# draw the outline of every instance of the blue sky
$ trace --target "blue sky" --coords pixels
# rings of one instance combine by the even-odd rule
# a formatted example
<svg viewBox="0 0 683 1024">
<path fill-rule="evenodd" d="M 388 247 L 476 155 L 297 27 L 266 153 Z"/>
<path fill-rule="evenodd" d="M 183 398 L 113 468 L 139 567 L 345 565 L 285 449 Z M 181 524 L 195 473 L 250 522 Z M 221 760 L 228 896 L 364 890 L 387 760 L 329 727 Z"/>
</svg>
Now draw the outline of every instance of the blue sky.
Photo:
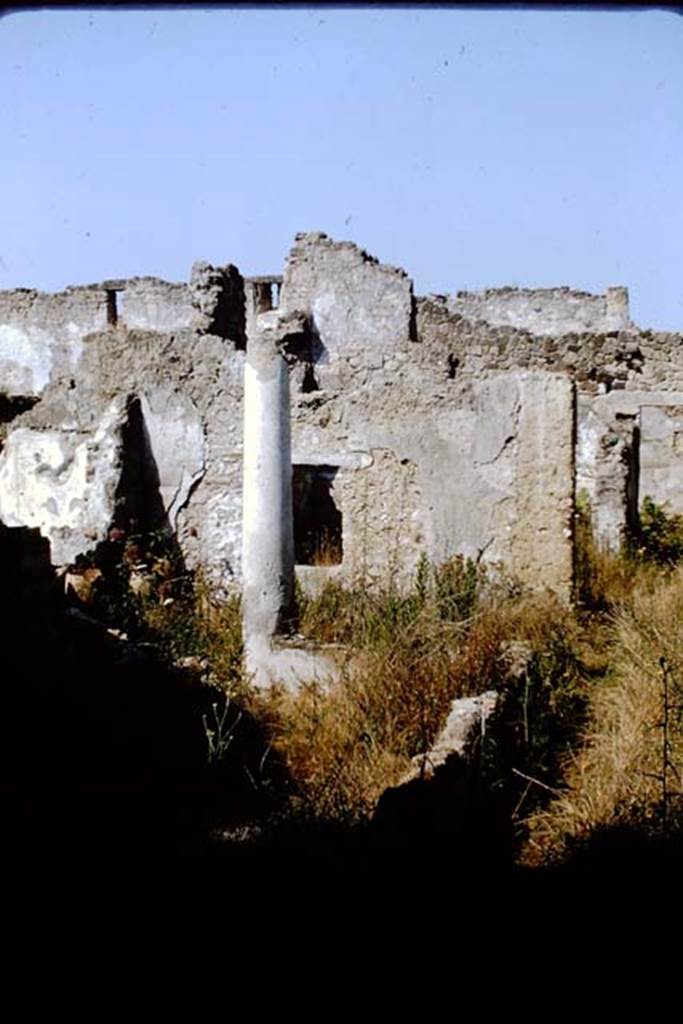
<svg viewBox="0 0 683 1024">
<path fill-rule="evenodd" d="M 615 283 L 629 286 L 633 318 L 644 327 L 683 329 L 683 17 L 663 10 L 582 11 L 284 8 L 262 9 L 39 10 L 10 13 L 0 20 L 0 288 L 35 287 L 50 290 L 111 277 L 149 274 L 184 281 L 195 258 L 236 263 L 245 274 L 279 272 L 296 231 L 323 230 L 334 238 L 354 240 L 385 262 L 401 265 L 413 276 L 418 294 L 502 285 L 543 286 L 565 284 L 595 292 Z"/>
</svg>

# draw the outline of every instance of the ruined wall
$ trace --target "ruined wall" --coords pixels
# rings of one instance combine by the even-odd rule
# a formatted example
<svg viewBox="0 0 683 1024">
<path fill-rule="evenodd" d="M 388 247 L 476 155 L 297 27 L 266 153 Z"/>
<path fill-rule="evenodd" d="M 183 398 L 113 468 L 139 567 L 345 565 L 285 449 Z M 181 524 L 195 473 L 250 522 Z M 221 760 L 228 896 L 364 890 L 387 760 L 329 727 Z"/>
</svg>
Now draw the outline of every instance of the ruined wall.
<svg viewBox="0 0 683 1024">
<path fill-rule="evenodd" d="M 662 419 L 669 424 L 676 423 L 678 407 L 683 409 L 683 391 L 624 389 L 597 396 L 584 395 L 579 397 L 577 432 L 577 494 L 585 494 L 591 505 L 595 532 L 598 540 L 608 548 L 617 549 L 636 523 L 638 510 L 646 495 L 674 512 L 680 503 L 683 481 L 675 437 L 675 429 L 666 429 L 666 440 L 661 448 L 656 424 Z"/>
<path fill-rule="evenodd" d="M 27 289 L 0 291 L 0 388 L 3 395 L 9 397 L 39 397 L 50 381 L 74 375 L 79 362 L 84 340 L 89 334 L 118 327 L 134 330 L 169 331 L 190 329 L 233 340 L 239 347 L 244 347 L 245 335 L 242 280 L 235 266 L 217 268 L 199 260 L 193 267 L 190 283 L 171 283 L 152 277 L 140 277 L 69 288 L 59 293 L 43 293 Z"/>
<path fill-rule="evenodd" d="M 195 310 L 189 285 L 181 283 L 171 283 L 152 277 L 137 277 L 121 282 L 121 288 L 116 292 L 117 306 L 117 320 L 121 325 L 131 329 L 167 331 L 192 327 L 195 316 Z"/>
<path fill-rule="evenodd" d="M 670 513 L 683 514 L 683 396 L 678 395 L 676 404 L 649 404 L 651 399 L 640 407 L 639 421 L 640 439 L 639 475 L 641 495 L 650 497 Z"/>
<path fill-rule="evenodd" d="M 576 383 L 577 395 L 576 450 L 576 494 L 583 494 L 590 500 L 595 534 L 603 545 L 616 550 L 635 521 L 639 507 L 649 488 L 671 505 L 671 492 L 680 490 L 679 466 L 674 455 L 658 471 L 658 484 L 640 474 L 639 464 L 641 460 L 640 407 L 647 403 L 676 405 L 683 390 L 683 336 L 672 332 L 642 331 L 632 325 L 628 330 L 544 337 L 511 327 L 494 326 L 451 313 L 444 297 L 418 299 L 417 323 L 418 335 L 425 348 L 425 361 L 434 380 L 501 370 L 540 368 L 565 374 Z M 660 449 L 657 459 L 665 457 Z"/>
<path fill-rule="evenodd" d="M 571 383 L 563 376 L 537 371 L 522 373 L 492 373 L 451 386 L 451 394 L 417 396 L 411 378 L 358 385 L 347 398 L 320 400 L 315 409 L 302 393 L 293 417 L 294 461 L 306 465 L 318 460 L 337 469 L 333 489 L 343 522 L 343 562 L 338 566 L 317 570 L 317 574 L 402 579 L 413 571 L 423 553 L 438 563 L 459 553 L 501 565 L 529 584 L 541 580 L 566 596 L 571 578 L 571 522 L 573 483 L 573 404 Z M 304 581 L 314 583 L 316 571 L 308 567 L 299 573 Z"/>
<path fill-rule="evenodd" d="M 88 332 L 105 329 L 108 323 L 107 293 L 104 289 L 95 287 L 74 287 L 57 294 L 48 294 L 22 289 L 0 293 L 0 380 L 3 394 L 12 397 L 36 397 L 41 394 L 51 379 L 75 372 L 81 352 L 83 338 Z"/>
<path fill-rule="evenodd" d="M 190 329 L 232 340 L 242 349 L 245 343 L 244 297 L 242 278 L 235 266 L 215 267 L 205 261 L 196 261 L 192 267 L 190 281 L 186 283 L 172 283 L 151 277 L 139 277 L 116 282 L 116 322 L 129 329 L 168 331 Z"/>
<path fill-rule="evenodd" d="M 279 303 L 283 312 L 302 310 L 309 315 L 313 336 L 313 355 L 317 385 L 322 388 L 344 388 L 358 370 L 379 370 L 393 359 L 395 352 L 409 342 L 413 334 L 413 306 L 412 283 L 403 270 L 383 265 L 351 242 L 336 243 L 320 232 L 297 236 L 286 266 Z"/>
<path fill-rule="evenodd" d="M 234 268 L 213 268 L 203 263 L 194 266 L 190 286 L 178 286 L 150 279 L 138 279 L 130 286 L 140 318 L 157 329 L 137 330 L 112 315 L 111 294 L 127 291 L 129 282 L 105 282 L 110 285 L 81 289 L 101 315 L 88 320 L 80 303 L 71 322 L 73 339 L 69 362 L 53 357 L 37 403 L 14 402 L 7 410 L 6 438 L 0 458 L 0 520 L 10 526 L 38 527 L 50 541 L 54 564 L 66 565 L 104 540 L 127 502 L 129 517 L 138 518 L 143 508 L 149 526 L 176 531 L 188 567 L 203 567 L 215 584 L 230 588 L 240 576 L 241 420 L 244 315 L 241 279 Z M 74 307 L 71 293 L 37 298 L 33 308 L 46 309 Z M 2 296 L 4 315 L 9 322 L 24 305 L 13 291 Z M 53 356 L 60 351 L 53 330 L 44 349 Z M 19 394 L 32 394 L 26 373 Z M 42 320 L 31 323 L 28 328 L 45 331 Z M 163 296 L 179 300 L 165 308 Z M 210 333 L 213 328 L 232 338 Z M 184 318 L 192 327 L 179 327 Z M 125 495 L 126 488 L 142 493 Z"/>
<path fill-rule="evenodd" d="M 240 540 L 242 354 L 214 335 L 199 337 L 188 332 L 175 335 L 120 331 L 89 335 L 78 368 L 78 383 L 66 393 L 56 384 L 45 395 L 42 401 L 18 418 L 0 457 L 0 519 L 8 525 L 39 526 L 52 543 L 55 564 L 67 564 L 105 539 L 116 515 L 117 499 L 126 498 L 119 489 L 127 458 L 149 463 L 135 478 L 149 493 L 135 496 L 138 503 L 161 503 L 156 526 L 175 529 L 189 567 L 203 566 L 214 580 L 230 581 L 239 576 Z M 123 440 L 128 431 L 128 451 Z"/>
<path fill-rule="evenodd" d="M 569 379 L 546 371 L 465 373 L 456 377 L 434 370 L 433 349 L 417 340 L 410 284 L 400 273 L 377 265 L 347 243 L 338 246 L 315 234 L 298 239 L 284 277 L 282 305 L 303 305 L 313 320 L 321 348 L 312 347 L 308 374 L 300 374 L 293 402 L 294 461 L 306 465 L 317 462 L 336 469 L 333 489 L 343 522 L 343 560 L 339 566 L 300 569 L 301 580 L 313 586 L 316 576 L 362 574 L 379 578 L 412 572 L 422 553 L 439 562 L 459 553 L 502 564 L 526 581 L 543 577 L 549 585 L 566 595 L 571 579 L 571 532 L 573 396 Z M 378 305 L 382 294 L 390 298 L 386 309 Z M 528 544 L 523 538 L 531 529 L 535 540 Z"/>
<path fill-rule="evenodd" d="M 683 391 L 683 335 L 675 332 L 641 330 L 632 325 L 629 329 L 580 334 L 573 331 L 556 337 L 542 337 L 529 331 L 503 326 L 494 326 L 449 312 L 446 297 L 431 296 L 417 299 L 417 332 L 421 343 L 429 353 L 422 360 L 429 364 L 435 376 L 494 369 L 539 368 L 566 373 L 575 380 L 580 391 L 587 395 L 604 394 L 619 390 L 667 390 Z"/>
<path fill-rule="evenodd" d="M 457 307 L 447 297 L 414 298 L 411 281 L 402 270 L 382 265 L 357 246 L 316 233 L 297 236 L 282 277 L 242 279 L 236 267 L 195 263 L 187 285 L 140 277 L 46 295 L 24 291 L 0 293 L 0 352 L 5 436 L 0 458 L 0 522 L 39 529 L 51 540 L 53 562 L 66 565 L 107 537 L 109 529 L 124 514 L 175 532 L 187 566 L 202 569 L 216 588 L 228 590 L 241 584 L 244 352 L 250 327 L 279 298 L 279 316 L 302 319 L 287 343 L 291 398 L 292 461 L 295 467 L 300 579 L 310 588 L 331 577 L 406 578 L 424 553 L 437 563 L 459 553 L 501 566 L 523 582 L 570 595 L 573 495 L 584 491 L 591 503 L 597 535 L 607 546 L 618 546 L 645 493 L 674 510 L 681 507 L 681 409 L 683 405 L 683 340 L 679 334 L 641 331 L 629 324 L 623 289 L 592 297 L 560 288 L 547 293 L 495 289 Z M 535 331 L 490 322 L 507 303 L 510 317 L 533 324 Z"/>
<path fill-rule="evenodd" d="M 448 311 L 471 320 L 483 320 L 492 325 L 509 326 L 528 330 L 538 335 L 558 335 L 574 332 L 606 332 L 630 327 L 628 296 L 627 290 L 622 287 L 608 288 L 604 295 L 595 295 L 571 289 L 567 287 L 535 289 L 505 287 L 476 292 L 461 291 L 447 297 Z"/>
</svg>

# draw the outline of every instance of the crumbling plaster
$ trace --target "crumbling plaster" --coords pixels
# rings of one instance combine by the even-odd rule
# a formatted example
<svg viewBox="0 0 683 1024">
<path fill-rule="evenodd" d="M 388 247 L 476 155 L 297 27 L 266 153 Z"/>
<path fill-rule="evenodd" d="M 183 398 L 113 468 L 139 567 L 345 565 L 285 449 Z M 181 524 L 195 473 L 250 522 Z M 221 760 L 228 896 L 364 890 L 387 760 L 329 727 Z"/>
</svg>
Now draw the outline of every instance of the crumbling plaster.
<svg viewBox="0 0 683 1024">
<path fill-rule="evenodd" d="M 74 374 L 79 361 L 84 336 L 90 332 L 106 328 L 108 320 L 107 294 L 103 289 L 75 287 L 58 294 L 47 294 L 25 289 L 9 292 L 0 292 L 0 379 L 3 394 L 12 397 L 39 397 L 52 378 Z"/>
<path fill-rule="evenodd" d="M 456 295 L 447 297 L 449 311 L 471 320 L 483 320 L 490 324 L 500 326 L 508 325 L 530 331 L 539 336 L 558 336 L 574 332 L 606 332 L 628 328 L 630 324 L 627 289 L 620 287 L 608 288 L 604 295 L 594 295 L 564 287 L 560 288 L 534 289 L 505 287 L 477 292 L 459 291 Z"/>
<path fill-rule="evenodd" d="M 655 404 L 649 401 L 641 406 L 639 412 L 640 446 L 639 473 L 641 491 L 670 512 L 679 514 L 683 513 L 683 410 L 683 398 L 675 404 Z"/>
<path fill-rule="evenodd" d="M 147 439 L 159 479 L 159 489 L 168 525 L 175 530 L 189 568 L 204 568 L 217 585 L 229 589 L 240 578 L 241 412 L 244 355 L 235 341 L 204 332 L 221 297 L 216 294 L 216 277 L 205 263 L 199 266 L 207 285 L 209 303 L 200 308 L 195 294 L 196 326 L 171 332 L 130 329 L 120 322 L 92 330 L 90 321 L 83 322 L 77 364 L 61 371 L 55 369 L 38 402 L 8 425 L 8 438 L 0 459 L 0 507 L 17 522 L 39 526 L 51 541 L 55 563 L 65 564 L 105 539 L 114 514 L 113 498 L 122 469 L 121 435 L 129 403 L 136 398 L 140 403 Z M 53 452 L 64 451 L 65 459 L 51 456 L 56 465 L 75 457 L 80 476 L 73 467 L 47 477 L 29 450 L 40 435 Z M 104 474 L 100 453 L 103 432 L 113 453 L 108 473 Z M 61 510 L 67 497 L 73 511 L 67 523 L 50 511 L 55 501 Z M 89 511 L 83 522 L 76 522 L 77 502 Z M 96 498 L 98 488 L 106 490 L 107 501 Z M 55 494 L 44 493 L 51 479 Z"/>
<path fill-rule="evenodd" d="M 437 562 L 459 553 L 500 564 L 523 581 L 568 595 L 571 585 L 572 510 L 575 492 L 587 491 L 600 539 L 615 547 L 622 538 L 631 507 L 648 485 L 673 508 L 680 508 L 680 450 L 677 407 L 683 403 L 683 360 L 680 334 L 641 331 L 629 322 L 626 291 L 611 288 L 605 296 L 589 296 L 566 289 L 539 291 L 503 289 L 472 295 L 416 297 L 406 272 L 379 263 L 356 246 L 315 233 L 297 236 L 282 278 L 243 279 L 235 267 L 195 263 L 187 285 L 142 278 L 71 289 L 53 296 L 24 290 L 0 293 L 0 384 L 8 401 L 5 448 L 0 455 L 0 521 L 38 527 L 51 540 L 53 561 L 63 565 L 106 536 L 113 517 L 125 454 L 120 443 L 132 402 L 138 403 L 168 527 L 175 531 L 188 568 L 201 569 L 218 590 L 241 586 L 244 351 L 258 314 L 267 316 L 273 281 L 280 293 L 279 315 L 303 318 L 299 340 L 287 357 L 293 463 L 337 467 L 332 494 L 342 514 L 344 545 L 341 565 L 298 567 L 303 585 L 313 587 L 328 577 L 407 575 L 424 553 Z"/>
</svg>

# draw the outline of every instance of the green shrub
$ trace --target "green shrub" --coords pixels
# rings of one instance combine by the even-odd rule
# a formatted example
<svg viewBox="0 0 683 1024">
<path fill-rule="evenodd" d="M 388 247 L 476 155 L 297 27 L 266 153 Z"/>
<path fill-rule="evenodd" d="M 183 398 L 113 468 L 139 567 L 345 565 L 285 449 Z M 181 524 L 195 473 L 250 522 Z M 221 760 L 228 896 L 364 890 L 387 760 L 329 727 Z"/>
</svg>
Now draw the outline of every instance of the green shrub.
<svg viewBox="0 0 683 1024">
<path fill-rule="evenodd" d="M 306 636 L 319 642 L 347 644 L 357 649 L 392 644 L 400 631 L 408 629 L 419 619 L 423 622 L 461 623 L 473 614 L 486 580 L 485 569 L 474 560 L 457 555 L 438 567 L 434 565 L 422 554 L 409 585 L 402 589 L 394 584 L 371 588 L 364 579 L 360 579 L 347 583 L 331 579 L 314 598 L 305 595 L 297 583 L 296 598 L 300 631 Z"/>
<path fill-rule="evenodd" d="M 663 565 L 676 565 L 683 556 L 683 516 L 669 513 L 647 496 L 643 500 L 640 512 L 637 542 L 637 554 L 641 559 Z"/>
<path fill-rule="evenodd" d="M 551 794 L 562 784 L 564 764 L 585 722 L 590 691 L 589 674 L 580 657 L 579 628 L 571 612 L 557 608 L 551 617 L 542 619 L 552 609 L 547 605 L 537 605 L 537 621 L 532 632 L 526 634 L 529 651 L 528 663 L 521 675 L 505 682 L 503 710 L 492 742 L 500 748 L 495 752 L 501 772 L 497 787 L 505 789 L 519 838 L 524 838 L 526 819 L 549 802 Z M 523 636 L 524 632 L 510 623 L 513 637 Z"/>
<path fill-rule="evenodd" d="M 460 621 L 472 615 L 477 605 L 481 590 L 485 580 L 485 570 L 476 560 L 457 555 L 445 563 L 433 569 L 436 601 L 439 617 L 447 621 Z"/>
<path fill-rule="evenodd" d="M 627 601 L 635 588 L 646 582 L 646 578 L 655 564 L 652 558 L 645 557 L 645 548 L 640 552 L 633 538 L 624 543 L 619 551 L 612 551 L 600 545 L 594 537 L 591 505 L 585 492 L 581 492 L 576 499 L 574 522 L 574 578 L 573 599 L 580 612 L 601 613 L 612 611 Z"/>
<path fill-rule="evenodd" d="M 143 642 L 154 647 L 165 661 L 176 664 L 185 662 L 201 664 L 204 677 L 231 695 L 244 688 L 243 665 L 243 639 L 240 598 L 234 597 L 219 602 L 212 597 L 208 585 L 199 578 L 183 594 L 179 599 L 158 601 L 153 594 L 140 602 L 141 627 L 140 634 Z"/>
</svg>

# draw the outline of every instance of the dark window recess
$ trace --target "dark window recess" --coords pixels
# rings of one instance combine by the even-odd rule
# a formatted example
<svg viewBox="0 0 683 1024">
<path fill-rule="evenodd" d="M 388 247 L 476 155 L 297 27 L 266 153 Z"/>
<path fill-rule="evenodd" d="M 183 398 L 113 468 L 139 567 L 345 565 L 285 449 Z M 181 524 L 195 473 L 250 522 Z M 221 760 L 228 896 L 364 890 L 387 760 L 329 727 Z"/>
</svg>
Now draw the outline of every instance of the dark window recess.
<svg viewBox="0 0 683 1024">
<path fill-rule="evenodd" d="M 303 377 L 301 385 L 301 391 L 305 393 L 310 393 L 319 390 L 312 363 L 309 362 L 305 363 Z"/>
<path fill-rule="evenodd" d="M 116 290 L 110 289 L 106 291 L 107 297 L 107 321 L 109 325 L 114 326 L 116 325 L 118 320 L 117 301 L 117 295 Z"/>
<path fill-rule="evenodd" d="M 460 362 L 459 358 L 453 354 L 449 354 L 447 361 L 447 375 L 448 379 L 455 379 L 456 375 Z"/>
<path fill-rule="evenodd" d="M 0 393 L 0 423 L 8 423 L 18 416 L 30 409 L 39 401 L 38 397 L 10 396 Z"/>
<path fill-rule="evenodd" d="M 267 312 L 275 308 L 273 301 L 275 285 L 268 281 L 260 281 L 255 284 L 256 300 L 256 307 L 257 313 Z"/>
<path fill-rule="evenodd" d="M 293 503 L 295 562 L 302 565 L 332 565 L 342 563 L 342 516 L 334 501 L 333 487 L 338 467 L 318 465 L 294 465 L 293 470 Z"/>
</svg>

